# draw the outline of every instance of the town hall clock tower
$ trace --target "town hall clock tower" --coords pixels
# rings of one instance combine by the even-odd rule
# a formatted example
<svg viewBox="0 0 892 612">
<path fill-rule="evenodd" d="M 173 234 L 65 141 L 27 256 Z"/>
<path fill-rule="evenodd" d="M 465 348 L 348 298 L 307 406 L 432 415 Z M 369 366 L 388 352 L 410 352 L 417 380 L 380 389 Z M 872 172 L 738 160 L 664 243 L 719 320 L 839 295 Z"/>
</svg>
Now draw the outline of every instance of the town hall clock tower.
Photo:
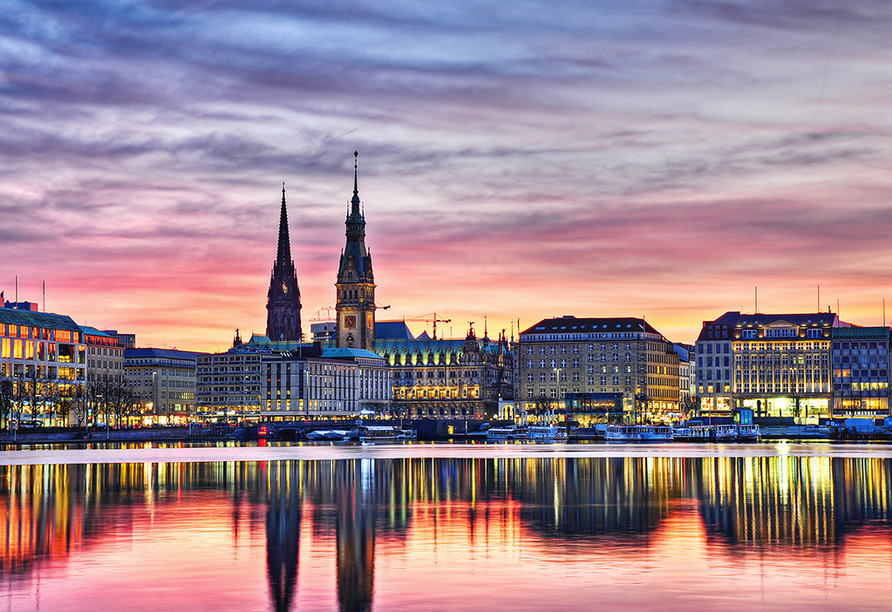
<svg viewBox="0 0 892 612">
<path fill-rule="evenodd" d="M 336 310 L 337 316 L 336 346 L 341 347 L 373 350 L 375 321 L 375 287 L 371 256 L 365 246 L 365 222 L 358 191 L 358 152 L 354 152 L 354 188 L 346 223 L 346 245 L 341 254 L 336 286 L 337 290 Z"/>
</svg>

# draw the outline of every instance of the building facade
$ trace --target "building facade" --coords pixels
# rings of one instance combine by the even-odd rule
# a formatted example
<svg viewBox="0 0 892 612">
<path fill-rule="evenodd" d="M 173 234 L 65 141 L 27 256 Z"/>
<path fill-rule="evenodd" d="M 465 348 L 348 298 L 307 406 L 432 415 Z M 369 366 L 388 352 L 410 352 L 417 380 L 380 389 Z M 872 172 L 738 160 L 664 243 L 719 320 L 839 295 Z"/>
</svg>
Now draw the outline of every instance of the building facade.
<svg viewBox="0 0 892 612">
<path fill-rule="evenodd" d="M 123 382 L 124 364 L 124 348 L 117 337 L 91 327 L 81 326 L 87 354 L 87 380 L 88 386 L 108 386 L 112 385 L 121 386 Z"/>
<path fill-rule="evenodd" d="M 125 385 L 132 391 L 135 401 L 140 404 L 141 420 L 145 425 L 158 424 L 184 424 L 195 417 L 196 373 L 197 358 L 201 353 L 155 348 L 125 349 Z"/>
<path fill-rule="evenodd" d="M 262 353 L 254 350 L 248 350 L 241 342 L 236 332 L 236 341 L 232 349 L 223 353 L 198 355 L 196 361 L 196 415 L 199 420 L 239 420 L 255 418 L 260 416 L 263 375 Z"/>
<path fill-rule="evenodd" d="M 277 256 L 272 268 L 268 293 L 266 335 L 271 341 L 282 342 L 300 342 L 302 338 L 301 319 L 301 304 L 296 269 L 291 254 L 285 195 L 285 188 L 283 183 L 277 251 Z"/>
<path fill-rule="evenodd" d="M 11 421 L 34 420 L 46 425 L 64 425 L 83 422 L 86 416 L 85 394 L 87 379 L 87 348 L 82 330 L 70 317 L 36 311 L 36 304 L 24 303 L 28 309 L 0 306 L 0 403 L 5 426 Z"/>
<path fill-rule="evenodd" d="M 296 351 L 262 355 L 263 381 L 261 388 L 262 418 L 275 420 L 316 419 L 352 419 L 361 415 L 371 416 L 389 413 L 392 386 L 391 369 L 381 357 L 364 349 L 330 348 L 311 356 L 312 352 L 301 354 Z"/>
<path fill-rule="evenodd" d="M 837 327 L 850 327 L 833 313 L 791 314 L 742 314 L 738 312 L 727 312 L 716 320 L 704 322 L 696 344 L 697 374 L 697 388 L 702 415 L 730 416 L 738 409 L 751 409 L 755 417 L 791 417 L 802 423 L 814 423 L 831 415 L 831 337 Z"/>
<path fill-rule="evenodd" d="M 833 327 L 831 336 L 832 384 L 832 416 L 843 418 L 875 418 L 890 416 L 889 389 L 890 356 L 889 351 L 890 327 Z"/>
<path fill-rule="evenodd" d="M 607 412 L 616 414 L 615 398 L 620 398 L 625 422 L 669 420 L 679 410 L 680 390 L 679 356 L 673 344 L 643 319 L 630 317 L 614 318 L 580 318 L 566 316 L 541 321 L 521 333 L 517 347 L 518 395 L 517 401 L 528 415 L 549 411 L 559 414 L 568 410 L 567 397 L 571 393 L 576 406 L 592 406 L 586 421 L 607 422 Z"/>
<path fill-rule="evenodd" d="M 383 357 L 393 369 L 393 414 L 409 418 L 473 418 L 486 419 L 500 416 L 500 402 L 514 399 L 514 380 L 513 351 L 503 334 L 498 341 L 491 341 L 484 331 L 484 337 L 478 339 L 472 326 L 464 339 L 431 339 L 425 334 L 415 339 L 404 322 L 388 322 L 379 325 L 379 337 L 376 343 L 376 353 Z"/>
<path fill-rule="evenodd" d="M 354 189 L 346 222 L 346 243 L 340 259 L 336 285 L 336 297 L 337 327 L 335 337 L 336 347 L 365 349 L 370 351 L 374 349 L 375 335 L 375 286 L 371 255 L 365 244 L 365 220 L 358 192 L 358 163 L 354 163 Z M 356 160 L 359 152 L 353 152 Z"/>
</svg>

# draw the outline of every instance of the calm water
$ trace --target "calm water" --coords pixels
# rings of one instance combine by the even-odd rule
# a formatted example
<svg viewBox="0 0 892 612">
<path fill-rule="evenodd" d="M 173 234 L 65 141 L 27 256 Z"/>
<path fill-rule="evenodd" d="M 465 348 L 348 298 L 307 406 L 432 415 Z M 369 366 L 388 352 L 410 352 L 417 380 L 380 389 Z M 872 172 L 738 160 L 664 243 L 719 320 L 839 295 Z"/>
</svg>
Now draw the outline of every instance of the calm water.
<svg viewBox="0 0 892 612">
<path fill-rule="evenodd" d="M 892 602 L 892 447 L 797 445 L 626 447 L 558 445 L 414 446 L 98 450 L 0 453 L 0 553 L 0 610 L 569 610 L 607 609 L 628 610 L 889 610 Z"/>
</svg>

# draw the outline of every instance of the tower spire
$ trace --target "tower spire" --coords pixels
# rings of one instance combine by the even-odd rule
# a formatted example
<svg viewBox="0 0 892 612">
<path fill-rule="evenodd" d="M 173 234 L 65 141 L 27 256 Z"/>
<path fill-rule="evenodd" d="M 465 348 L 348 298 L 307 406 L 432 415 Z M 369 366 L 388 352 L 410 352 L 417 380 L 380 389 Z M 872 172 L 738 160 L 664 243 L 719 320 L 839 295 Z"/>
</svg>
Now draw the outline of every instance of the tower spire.
<svg viewBox="0 0 892 612">
<path fill-rule="evenodd" d="M 359 208 L 360 200 L 358 193 L 358 151 L 354 151 L 354 185 L 353 196 L 351 200 L 352 208 L 351 215 L 360 215 L 361 213 Z"/>
<path fill-rule="evenodd" d="M 301 342 L 302 333 L 300 319 L 301 303 L 296 271 L 291 255 L 285 194 L 285 186 L 283 182 L 277 251 L 277 255 L 271 272 L 267 306 L 267 335 L 273 342 Z"/>
<path fill-rule="evenodd" d="M 277 258 L 276 262 L 281 265 L 289 265 L 292 261 L 290 247 L 290 241 L 286 206 L 285 191 L 285 184 L 283 181 L 279 229 L 277 253 Z"/>
<path fill-rule="evenodd" d="M 374 341 L 374 317 L 375 307 L 374 292 L 375 288 L 371 256 L 365 245 L 365 221 L 358 192 L 358 151 L 354 151 L 354 186 L 352 199 L 348 202 L 348 214 L 345 222 L 346 228 L 346 242 L 341 254 L 337 280 L 337 298 L 336 307 L 338 319 L 336 334 L 336 347 L 372 349 Z"/>
</svg>

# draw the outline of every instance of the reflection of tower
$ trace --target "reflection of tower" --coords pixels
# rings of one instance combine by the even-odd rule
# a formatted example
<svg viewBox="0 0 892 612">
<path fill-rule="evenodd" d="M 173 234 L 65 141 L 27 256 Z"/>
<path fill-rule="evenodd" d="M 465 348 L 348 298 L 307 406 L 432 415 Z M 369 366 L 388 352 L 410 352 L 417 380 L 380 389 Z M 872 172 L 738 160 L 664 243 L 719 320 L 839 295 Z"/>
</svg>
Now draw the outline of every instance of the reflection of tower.
<svg viewBox="0 0 892 612">
<path fill-rule="evenodd" d="M 356 163 L 354 169 L 354 188 L 350 211 L 346 221 L 346 245 L 341 255 L 336 286 L 337 290 L 336 303 L 337 318 L 336 347 L 358 348 L 372 350 L 374 342 L 375 310 L 375 287 L 371 256 L 365 245 L 365 223 L 358 194 L 358 168 Z M 359 152 L 354 152 L 356 158 Z"/>
<path fill-rule="evenodd" d="M 289 612 L 294 599 L 297 579 L 301 510 L 299 462 L 290 461 L 270 462 L 267 519 L 267 567 L 271 601 L 276 612 Z"/>
<path fill-rule="evenodd" d="M 339 603 L 341 611 L 366 611 L 372 609 L 374 574 L 374 493 L 375 463 L 370 458 L 347 462 L 351 469 L 345 470 L 342 487 L 338 496 L 337 541 L 337 582 Z"/>
<path fill-rule="evenodd" d="M 267 305 L 268 314 L 266 335 L 274 342 L 281 341 L 300 342 L 302 338 L 300 317 L 301 303 L 296 271 L 291 255 L 285 196 L 285 189 L 283 183 L 277 253 L 277 257 L 272 270 Z"/>
</svg>

